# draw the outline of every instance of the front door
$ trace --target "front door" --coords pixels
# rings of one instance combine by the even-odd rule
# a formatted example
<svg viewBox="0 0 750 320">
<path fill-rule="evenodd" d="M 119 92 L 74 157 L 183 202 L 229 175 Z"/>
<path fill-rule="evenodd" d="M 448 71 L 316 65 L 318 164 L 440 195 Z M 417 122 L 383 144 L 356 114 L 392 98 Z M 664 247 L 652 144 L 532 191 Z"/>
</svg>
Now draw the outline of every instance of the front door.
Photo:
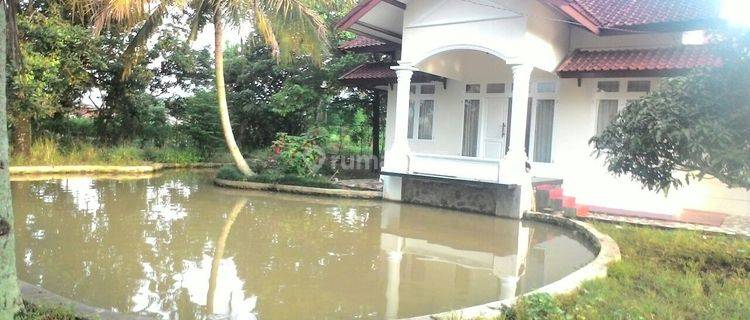
<svg viewBox="0 0 750 320">
<path fill-rule="evenodd" d="M 486 100 L 486 126 L 484 132 L 484 158 L 498 159 L 502 157 L 506 154 L 509 129 L 508 116 L 508 99 L 504 97 L 488 97 Z"/>
<path fill-rule="evenodd" d="M 466 99 L 464 107 L 463 135 L 462 148 L 462 156 L 471 157 L 475 157 L 478 155 L 480 126 L 480 108 L 481 100 L 477 99 Z"/>
</svg>

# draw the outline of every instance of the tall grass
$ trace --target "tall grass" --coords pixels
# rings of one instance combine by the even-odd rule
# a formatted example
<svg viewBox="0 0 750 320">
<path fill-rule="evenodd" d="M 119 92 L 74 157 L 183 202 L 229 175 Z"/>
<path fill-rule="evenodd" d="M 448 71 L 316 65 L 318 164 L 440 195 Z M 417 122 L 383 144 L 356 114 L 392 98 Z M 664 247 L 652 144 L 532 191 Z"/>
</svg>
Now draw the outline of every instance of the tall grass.
<svg viewBox="0 0 750 320">
<path fill-rule="evenodd" d="M 198 163 L 204 160 L 196 151 L 187 149 L 167 148 L 153 148 L 143 149 L 131 144 L 127 144 L 111 147 L 99 147 L 87 142 L 80 142 L 65 146 L 59 144 L 56 140 L 48 138 L 40 138 L 32 145 L 29 155 L 11 154 L 11 165 L 20 166 L 65 165 L 141 165 L 151 163 Z"/>
</svg>

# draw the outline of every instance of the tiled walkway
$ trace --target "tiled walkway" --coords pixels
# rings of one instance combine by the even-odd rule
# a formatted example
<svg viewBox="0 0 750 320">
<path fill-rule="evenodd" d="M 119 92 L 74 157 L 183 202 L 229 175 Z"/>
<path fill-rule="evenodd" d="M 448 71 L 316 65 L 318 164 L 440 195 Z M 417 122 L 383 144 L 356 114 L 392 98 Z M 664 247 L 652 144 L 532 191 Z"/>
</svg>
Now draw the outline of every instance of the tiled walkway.
<svg viewBox="0 0 750 320">
<path fill-rule="evenodd" d="M 675 229 L 682 229 L 707 232 L 721 233 L 731 235 L 741 235 L 750 237 L 750 217 L 733 216 L 729 216 L 725 219 L 721 226 L 711 226 L 660 220 L 637 217 L 611 215 L 598 213 L 591 213 L 587 219 L 614 222 L 618 222 L 657 227 Z"/>
</svg>

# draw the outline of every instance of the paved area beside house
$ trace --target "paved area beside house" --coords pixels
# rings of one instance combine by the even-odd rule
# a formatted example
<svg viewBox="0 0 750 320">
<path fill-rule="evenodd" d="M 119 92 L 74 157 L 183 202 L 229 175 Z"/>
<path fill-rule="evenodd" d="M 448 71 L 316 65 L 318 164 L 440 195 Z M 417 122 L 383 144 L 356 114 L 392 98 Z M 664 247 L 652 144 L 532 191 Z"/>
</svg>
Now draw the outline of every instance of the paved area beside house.
<svg viewBox="0 0 750 320">
<path fill-rule="evenodd" d="M 383 186 L 381 181 L 378 179 L 350 179 L 348 180 L 341 180 L 335 183 L 342 187 L 349 189 L 359 190 L 378 191 L 382 191 Z"/>
<path fill-rule="evenodd" d="M 750 237 L 750 217 L 736 216 L 727 216 L 720 226 L 716 226 L 696 224 L 681 222 L 653 219 L 641 217 L 612 215 L 600 213 L 592 213 L 586 218 L 595 220 L 626 223 L 639 225 L 673 229 L 682 229 L 706 232 L 721 233 L 731 235 L 741 235 Z"/>
</svg>

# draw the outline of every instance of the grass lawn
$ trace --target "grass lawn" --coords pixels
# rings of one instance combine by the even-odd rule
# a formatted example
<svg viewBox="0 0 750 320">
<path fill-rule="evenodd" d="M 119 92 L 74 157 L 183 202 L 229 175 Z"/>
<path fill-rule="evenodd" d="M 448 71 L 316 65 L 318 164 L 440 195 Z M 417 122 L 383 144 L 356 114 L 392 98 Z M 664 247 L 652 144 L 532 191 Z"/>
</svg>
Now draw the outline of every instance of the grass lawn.
<svg viewBox="0 0 750 320">
<path fill-rule="evenodd" d="M 594 223 L 595 227 L 614 238 L 620 247 L 623 261 L 610 265 L 608 278 L 587 282 L 577 293 L 553 298 L 545 295 L 534 296 L 524 299 L 499 319 L 750 319 L 750 238 L 722 236 L 689 231 L 670 231 L 652 228 L 604 223 Z"/>
<path fill-rule="evenodd" d="M 40 307 L 30 304 L 26 303 L 24 310 L 19 313 L 15 315 L 14 320 L 77 320 L 82 319 L 77 317 L 68 309 L 61 307 Z"/>
</svg>

